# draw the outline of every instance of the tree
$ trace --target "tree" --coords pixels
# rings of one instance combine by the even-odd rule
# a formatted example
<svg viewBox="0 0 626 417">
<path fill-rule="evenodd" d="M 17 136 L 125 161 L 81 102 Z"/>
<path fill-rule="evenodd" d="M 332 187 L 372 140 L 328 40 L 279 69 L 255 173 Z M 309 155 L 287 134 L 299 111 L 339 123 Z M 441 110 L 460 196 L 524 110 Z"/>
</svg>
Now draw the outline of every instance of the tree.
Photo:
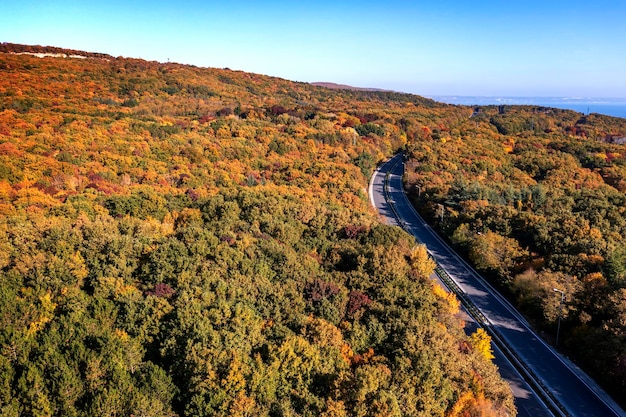
<svg viewBox="0 0 626 417">
<path fill-rule="evenodd" d="M 471 334 L 470 339 L 473 347 L 477 351 L 486 359 L 491 360 L 495 358 L 493 351 L 491 347 L 491 338 L 483 328 L 478 328 L 475 332 Z"/>
<path fill-rule="evenodd" d="M 503 237 L 496 233 L 490 231 L 477 235 L 473 241 L 469 251 L 469 258 L 478 269 L 497 272 L 501 280 L 505 283 L 512 281 L 510 275 L 514 270 L 519 261 L 528 256 L 528 252 L 522 249 L 519 244 L 515 239 Z"/>
<path fill-rule="evenodd" d="M 409 258 L 409 263 L 411 267 L 420 277 L 427 278 L 431 276 L 435 270 L 436 264 L 434 260 L 430 256 L 425 245 L 421 244 L 414 247 L 411 251 Z"/>
</svg>

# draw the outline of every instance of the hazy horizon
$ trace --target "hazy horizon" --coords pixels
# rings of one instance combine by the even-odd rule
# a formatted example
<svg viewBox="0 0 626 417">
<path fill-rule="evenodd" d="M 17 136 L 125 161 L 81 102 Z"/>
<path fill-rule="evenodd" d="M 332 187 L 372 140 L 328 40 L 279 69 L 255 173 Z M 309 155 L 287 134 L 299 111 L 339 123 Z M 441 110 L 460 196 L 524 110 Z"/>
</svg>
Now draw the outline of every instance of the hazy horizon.
<svg viewBox="0 0 626 417">
<path fill-rule="evenodd" d="M 373 86 L 359 86 L 336 83 L 332 81 L 313 81 L 309 83 L 321 85 L 329 84 L 331 88 L 350 88 L 377 91 L 391 91 L 400 93 L 415 94 L 441 102 L 449 104 L 470 105 L 496 105 L 500 104 L 511 105 L 529 105 L 550 106 L 577 111 L 584 113 L 598 113 L 618 117 L 626 118 L 626 97 L 593 97 L 535 96 L 482 95 L 438 94 L 424 94 L 385 89 Z M 89 53 L 103 53 L 100 51 L 81 51 Z M 46 47 L 57 47 L 54 45 L 38 45 Z M 270 73 L 262 75 L 272 76 Z M 592 111 L 591 106 L 595 107 Z"/>
<path fill-rule="evenodd" d="M 471 96 L 449 95 L 429 95 L 428 98 L 444 103 L 473 106 L 499 105 L 529 105 L 550 107 L 573 110 L 584 114 L 597 113 L 617 117 L 626 118 L 626 98 L 573 97 L 552 97 L 530 96 L 524 97 L 502 96 Z"/>
</svg>

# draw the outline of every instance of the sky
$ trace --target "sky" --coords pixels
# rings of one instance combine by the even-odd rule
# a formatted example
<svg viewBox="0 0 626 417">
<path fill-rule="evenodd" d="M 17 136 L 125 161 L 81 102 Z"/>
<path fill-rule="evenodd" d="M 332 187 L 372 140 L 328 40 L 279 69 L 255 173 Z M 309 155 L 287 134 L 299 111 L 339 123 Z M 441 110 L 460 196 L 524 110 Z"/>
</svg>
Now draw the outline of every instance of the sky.
<svg viewBox="0 0 626 417">
<path fill-rule="evenodd" d="M 626 0 L 496 0 L 332 1 L 322 0 L 278 1 L 124 0 L 71 0 L 0 0 L 0 42 L 54 46 L 164 62 L 170 61 L 205 67 L 229 68 L 306 82 L 325 81 L 364 87 L 374 87 L 425 95 L 604 97 L 626 97 Z"/>
</svg>

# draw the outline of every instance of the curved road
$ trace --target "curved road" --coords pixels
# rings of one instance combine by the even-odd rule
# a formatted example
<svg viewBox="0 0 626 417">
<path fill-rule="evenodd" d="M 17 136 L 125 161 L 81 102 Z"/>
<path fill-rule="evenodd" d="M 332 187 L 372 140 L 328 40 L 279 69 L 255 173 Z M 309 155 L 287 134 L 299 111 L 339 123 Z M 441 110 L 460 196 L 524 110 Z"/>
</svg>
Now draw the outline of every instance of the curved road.
<svg viewBox="0 0 626 417">
<path fill-rule="evenodd" d="M 464 297 L 481 312 L 496 344 L 509 354 L 513 362 L 518 362 L 516 367 L 531 384 L 556 415 L 583 417 L 610 417 L 615 416 L 626 417 L 626 413 L 588 377 L 563 358 L 533 332 L 523 317 L 450 248 L 436 234 L 415 211 L 403 190 L 402 179 L 403 170 L 402 155 L 397 155 L 376 169 L 370 185 L 370 201 L 379 212 L 391 224 L 400 225 L 426 245 L 431 255 L 456 284 Z M 534 415 L 553 415 L 548 412 L 539 410 L 541 401 L 532 395 L 526 395 L 527 401 L 517 395 L 516 404 L 521 414 Z M 508 374 L 510 369 L 508 365 L 499 364 L 504 374 Z M 525 385 L 520 391 L 528 391 Z M 512 374 L 513 379 L 518 378 Z"/>
</svg>

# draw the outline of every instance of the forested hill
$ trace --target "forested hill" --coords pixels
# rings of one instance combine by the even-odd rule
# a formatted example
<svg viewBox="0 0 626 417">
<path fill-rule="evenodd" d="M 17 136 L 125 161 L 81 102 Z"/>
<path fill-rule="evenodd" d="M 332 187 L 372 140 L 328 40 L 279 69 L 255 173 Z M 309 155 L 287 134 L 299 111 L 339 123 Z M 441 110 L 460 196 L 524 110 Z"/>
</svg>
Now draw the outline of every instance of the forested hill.
<svg viewBox="0 0 626 417">
<path fill-rule="evenodd" d="M 511 393 L 490 361 L 488 338 L 479 332 L 467 338 L 456 315 L 458 303 L 426 279 L 432 267 L 423 250 L 404 231 L 379 224 L 367 201 L 367 179 L 376 163 L 411 141 L 426 140 L 471 116 L 471 109 L 441 105 L 421 97 L 384 92 L 337 91 L 243 72 L 150 62 L 47 48 L 3 44 L 0 56 L 0 414 L 6 416 L 236 416 L 515 415 Z"/>
</svg>

